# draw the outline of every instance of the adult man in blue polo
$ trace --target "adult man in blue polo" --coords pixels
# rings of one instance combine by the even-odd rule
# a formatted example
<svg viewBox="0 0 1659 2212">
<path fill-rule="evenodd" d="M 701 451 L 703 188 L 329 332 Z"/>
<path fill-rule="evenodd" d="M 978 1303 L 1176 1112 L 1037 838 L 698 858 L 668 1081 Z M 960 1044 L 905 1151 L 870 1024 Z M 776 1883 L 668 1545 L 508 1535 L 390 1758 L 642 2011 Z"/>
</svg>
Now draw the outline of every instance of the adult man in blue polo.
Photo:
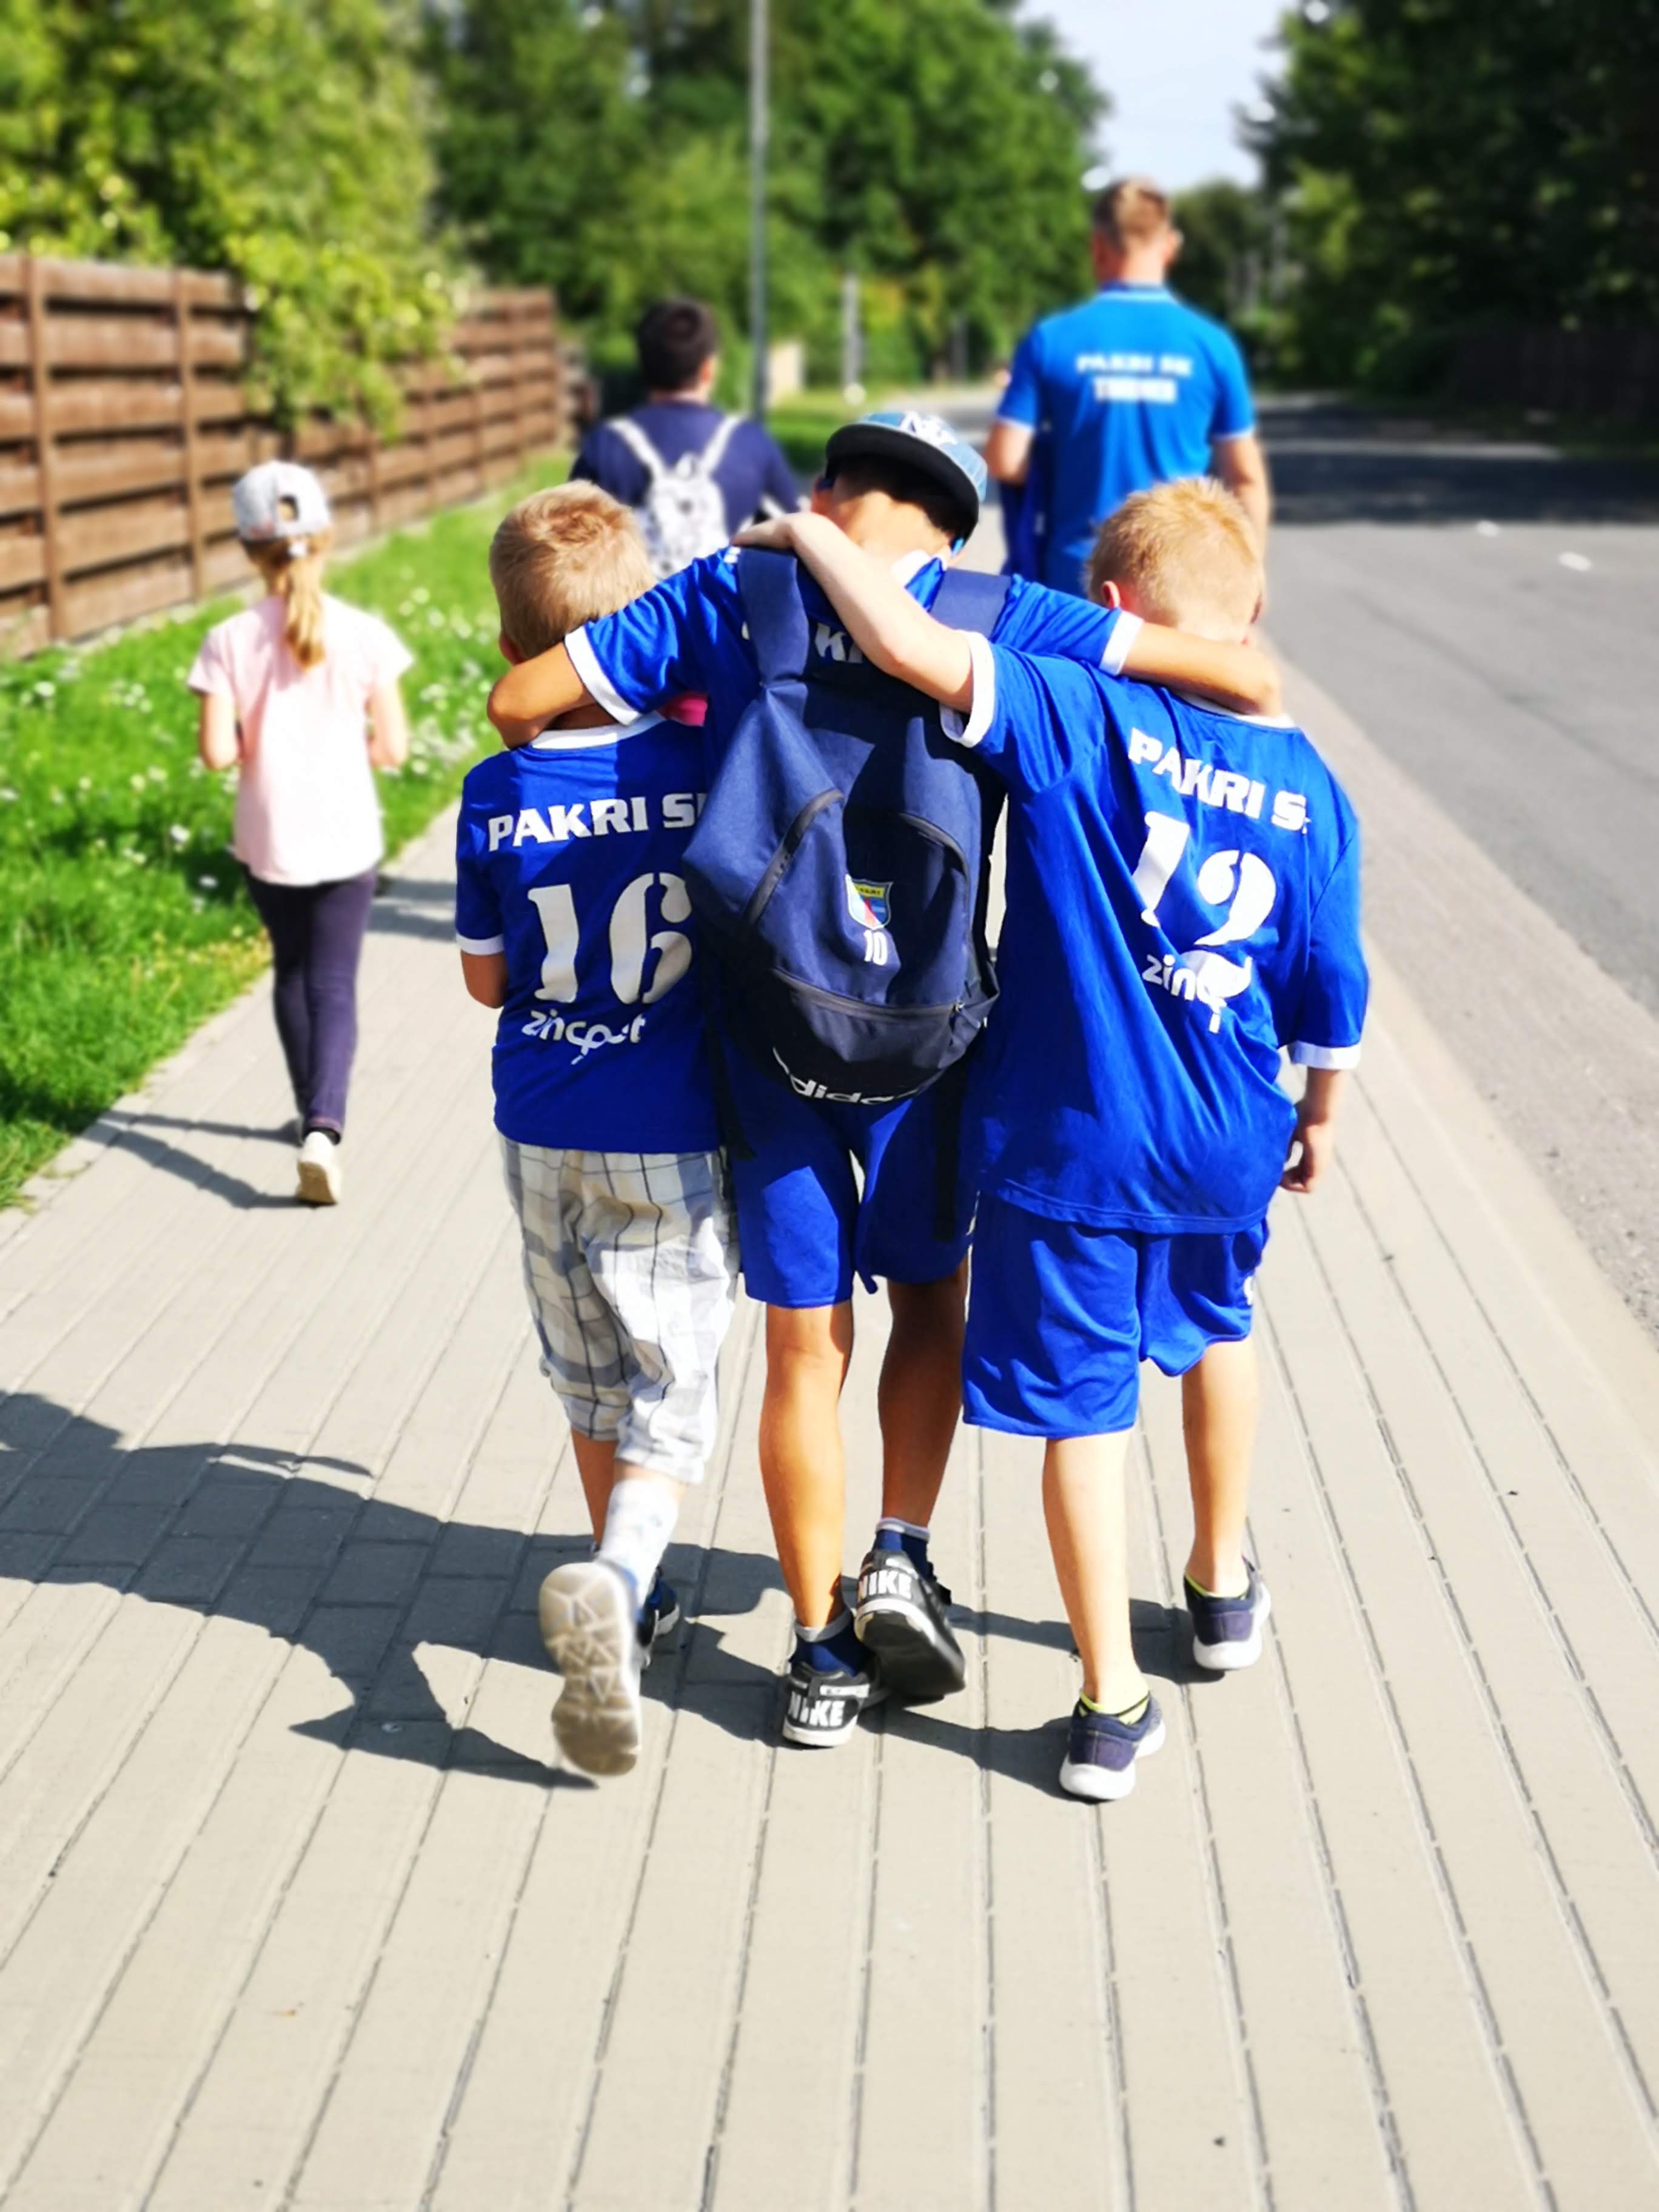
<svg viewBox="0 0 1659 2212">
<path fill-rule="evenodd" d="M 1212 473 L 1240 498 L 1259 539 L 1265 543 L 1271 496 L 1244 363 L 1232 336 L 1173 295 L 1165 280 L 1182 244 L 1165 195 L 1146 180 L 1129 179 L 1111 185 L 1095 204 L 1092 257 L 1101 288 L 1093 299 L 1039 322 L 1021 343 L 985 453 L 990 475 L 1006 483 L 1026 485 L 1034 501 L 1038 532 L 1018 563 L 1023 571 L 1057 589 L 1077 593 L 1100 523 L 1133 492 L 1178 477 Z"/>
</svg>

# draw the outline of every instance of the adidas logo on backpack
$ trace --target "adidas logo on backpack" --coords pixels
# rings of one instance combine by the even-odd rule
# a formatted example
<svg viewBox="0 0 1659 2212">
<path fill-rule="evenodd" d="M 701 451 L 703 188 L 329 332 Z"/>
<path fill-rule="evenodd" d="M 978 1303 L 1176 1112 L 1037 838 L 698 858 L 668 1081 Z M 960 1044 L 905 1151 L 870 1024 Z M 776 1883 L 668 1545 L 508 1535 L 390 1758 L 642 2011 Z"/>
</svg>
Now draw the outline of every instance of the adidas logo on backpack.
<svg viewBox="0 0 1659 2212">
<path fill-rule="evenodd" d="M 659 579 L 676 574 L 696 561 L 722 550 L 729 538 L 724 497 L 715 476 L 742 416 L 725 417 L 702 453 L 688 453 L 670 467 L 637 423 L 624 416 L 612 420 L 607 427 L 623 441 L 647 471 L 649 480 L 645 499 L 635 510 L 654 572 Z"/>
</svg>

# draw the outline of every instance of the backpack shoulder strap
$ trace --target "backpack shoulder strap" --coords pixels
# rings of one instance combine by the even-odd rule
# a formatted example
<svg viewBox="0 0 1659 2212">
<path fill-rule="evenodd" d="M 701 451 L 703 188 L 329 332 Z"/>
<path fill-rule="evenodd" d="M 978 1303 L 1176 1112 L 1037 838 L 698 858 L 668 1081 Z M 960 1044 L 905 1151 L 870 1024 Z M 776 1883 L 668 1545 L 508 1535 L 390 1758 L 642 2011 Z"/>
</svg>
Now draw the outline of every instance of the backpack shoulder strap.
<svg viewBox="0 0 1659 2212">
<path fill-rule="evenodd" d="M 763 684 L 800 676 L 806 666 L 809 647 L 808 623 L 800 595 L 798 564 L 793 556 L 785 553 L 750 549 L 742 552 L 737 563 L 740 594 Z"/>
<path fill-rule="evenodd" d="M 1011 580 L 1006 574 L 989 574 L 953 567 L 946 570 L 931 609 L 935 619 L 957 630 L 976 631 L 988 637 L 994 633 L 1007 599 Z"/>
<path fill-rule="evenodd" d="M 702 453 L 701 464 L 705 472 L 712 476 L 718 469 L 726 454 L 732 437 L 745 418 L 739 415 L 726 416 L 717 427 L 712 437 Z"/>
<path fill-rule="evenodd" d="M 617 434 L 644 467 L 653 483 L 663 477 L 667 472 L 661 457 L 652 442 L 638 424 L 627 416 L 617 416 L 611 419 L 605 426 Z"/>
</svg>

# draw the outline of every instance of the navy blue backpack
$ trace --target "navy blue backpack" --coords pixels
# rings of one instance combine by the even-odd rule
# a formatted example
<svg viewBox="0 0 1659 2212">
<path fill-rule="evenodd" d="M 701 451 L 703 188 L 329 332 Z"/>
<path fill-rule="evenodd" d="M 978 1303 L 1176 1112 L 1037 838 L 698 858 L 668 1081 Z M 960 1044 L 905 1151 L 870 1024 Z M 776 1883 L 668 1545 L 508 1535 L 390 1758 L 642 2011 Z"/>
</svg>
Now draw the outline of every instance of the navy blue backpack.
<svg viewBox="0 0 1659 2212">
<path fill-rule="evenodd" d="M 720 970 L 720 1012 L 726 1032 L 746 1054 L 806 1097 L 886 1103 L 921 1091 L 960 1060 L 981 1030 L 997 993 L 984 927 L 985 881 L 998 802 L 962 748 L 944 736 L 937 706 L 867 665 L 835 621 L 810 621 L 792 556 L 746 550 L 738 564 L 742 598 L 763 687 L 734 732 L 684 859 L 689 894 Z M 1006 598 L 1008 579 L 948 571 L 932 611 L 952 627 L 990 632 Z"/>
</svg>

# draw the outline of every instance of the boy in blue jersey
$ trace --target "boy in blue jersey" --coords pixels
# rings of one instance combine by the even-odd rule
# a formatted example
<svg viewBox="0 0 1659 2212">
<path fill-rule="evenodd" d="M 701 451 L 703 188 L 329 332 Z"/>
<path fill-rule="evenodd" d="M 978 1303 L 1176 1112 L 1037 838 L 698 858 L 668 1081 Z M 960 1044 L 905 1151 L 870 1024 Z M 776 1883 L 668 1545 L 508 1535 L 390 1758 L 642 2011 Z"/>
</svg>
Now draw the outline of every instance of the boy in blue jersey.
<svg viewBox="0 0 1659 2212">
<path fill-rule="evenodd" d="M 1196 1532 L 1185 1579 L 1198 1663 L 1223 1672 L 1259 1656 L 1269 1595 L 1243 1548 L 1256 1397 L 1250 1298 L 1274 1187 L 1310 1190 L 1329 1162 L 1340 1073 L 1357 1058 L 1368 988 L 1358 932 L 1358 836 L 1349 803 L 1302 732 L 1055 660 L 1030 659 L 934 623 L 839 534 L 796 517 L 754 537 L 805 558 L 871 659 L 957 710 L 945 726 L 1007 781 L 1010 797 L 1006 920 L 999 954 L 1005 989 L 971 1079 L 964 1144 L 979 1201 L 964 1364 L 964 1405 L 969 1421 L 1045 1439 L 1044 1504 L 1059 1580 L 1085 1674 L 1060 1780 L 1073 1794 L 1100 1800 L 1128 1793 L 1139 1757 L 1159 1747 L 1163 1723 L 1133 1656 L 1124 1553 L 1122 1468 L 1143 1357 L 1182 1376 Z M 1261 566 L 1247 518 L 1220 487 L 1194 479 L 1135 495 L 1105 527 L 1091 571 L 1127 609 L 1219 639 L 1244 637 L 1261 601 Z M 1309 1073 L 1299 1109 L 1276 1081 L 1285 1046 Z"/>
<path fill-rule="evenodd" d="M 700 1480 L 717 1431 L 716 1364 L 733 1307 L 737 1242 L 705 1045 L 690 911 L 679 862 L 701 804 L 701 749 L 694 735 L 653 714 L 616 719 L 590 707 L 561 717 L 528 748 L 485 760 L 465 777 L 458 824 L 456 926 L 465 983 L 474 999 L 501 1012 L 492 1061 L 496 1114 L 508 1189 L 522 1228 L 525 1280 L 549 1378 L 565 1410 L 596 1543 L 595 1557 L 550 1573 L 539 1594 L 541 1633 L 565 1680 L 553 1722 L 566 1757 L 593 1775 L 627 1771 L 641 1741 L 640 1673 L 652 1643 L 678 1623 L 678 1604 L 659 1569 L 686 1486 Z M 548 649 L 579 623 L 612 611 L 651 586 L 653 573 L 634 519 L 603 490 L 574 483 L 533 495 L 507 514 L 492 541 L 490 564 L 507 660 Z"/>
<path fill-rule="evenodd" d="M 1042 319 L 1021 341 L 986 452 L 992 477 L 1034 495 L 1045 524 L 1041 541 L 1025 540 L 1014 568 L 1070 593 L 1085 592 L 1084 570 L 1101 523 L 1133 491 L 1209 471 L 1239 495 L 1261 540 L 1265 541 L 1271 502 L 1244 360 L 1230 332 L 1176 296 L 1166 280 L 1182 245 L 1165 195 L 1142 179 L 1113 184 L 1096 202 L 1092 252 L 1100 289 L 1091 299 Z"/>
<path fill-rule="evenodd" d="M 964 1666 L 928 1553 L 928 1528 L 959 1413 L 967 1235 L 939 1237 L 933 1216 L 938 1157 L 955 1139 L 939 1089 L 886 1109 L 806 1100 L 730 1052 L 726 1072 L 745 1143 L 732 1158 L 745 1284 L 767 1306 L 768 1374 L 759 1432 L 761 1464 L 783 1575 L 797 1617 L 784 1730 L 791 1741 L 818 1746 L 843 1742 L 875 1696 L 935 1697 L 961 1686 Z M 693 566 L 614 617 L 568 635 L 563 652 L 510 672 L 493 694 L 490 715 L 510 744 L 533 737 L 550 715 L 591 698 L 620 718 L 688 690 L 708 696 L 707 737 L 715 758 L 760 686 L 730 551 Z M 813 513 L 885 568 L 920 605 L 932 605 L 948 561 L 974 529 L 985 483 L 982 462 L 939 418 L 888 410 L 842 428 L 830 439 Z M 893 1323 L 878 1391 L 883 1442 L 882 1513 L 850 1612 L 842 1598 L 845 1477 L 836 1409 L 852 1346 L 854 1275 L 886 1278 Z M 1115 613 L 1015 579 L 994 632 L 1000 643 L 1116 666 Z M 1216 684 L 1255 702 L 1272 679 L 1259 656 L 1128 623 L 1121 632 L 1148 672 Z M 857 650 L 829 602 L 802 580 L 814 653 L 840 659 Z M 880 1620 L 880 1671 L 858 1632 Z"/>
</svg>

